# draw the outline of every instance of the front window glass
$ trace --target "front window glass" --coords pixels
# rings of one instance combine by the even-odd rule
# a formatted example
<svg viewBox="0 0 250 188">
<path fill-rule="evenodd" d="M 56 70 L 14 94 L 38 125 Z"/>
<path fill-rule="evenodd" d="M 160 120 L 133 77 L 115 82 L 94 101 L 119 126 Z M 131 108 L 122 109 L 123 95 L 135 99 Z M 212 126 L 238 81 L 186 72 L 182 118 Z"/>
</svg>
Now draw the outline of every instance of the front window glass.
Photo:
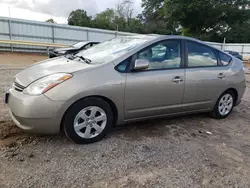
<svg viewBox="0 0 250 188">
<path fill-rule="evenodd" d="M 217 59 L 214 52 L 213 52 L 212 48 L 210 48 L 204 45 L 195 43 L 193 42 L 187 42 L 188 58 L 188 67 L 202 67 L 213 66 L 217 66 Z"/>
<path fill-rule="evenodd" d="M 84 51 L 82 51 L 75 55 L 80 56 L 82 56 L 91 60 L 91 63 L 95 64 L 99 64 L 109 62 L 127 53 L 137 47 L 152 39 L 152 38 L 147 36 L 139 37 L 141 36 L 135 37 L 118 37 L 104 42 L 96 45 Z"/>
<path fill-rule="evenodd" d="M 116 68 L 116 70 L 118 70 L 120 72 L 125 72 L 128 67 L 128 65 L 129 65 L 131 61 L 131 57 L 127 59 L 120 63 Z"/>
<path fill-rule="evenodd" d="M 180 68 L 181 62 L 181 54 L 180 41 L 176 40 L 166 40 L 168 41 L 164 41 L 152 46 L 152 47 L 146 49 L 139 53 L 138 54 L 138 59 L 144 59 L 149 61 L 149 68 L 146 70 L 163 69 Z"/>
<path fill-rule="evenodd" d="M 72 47 L 76 48 L 80 48 L 86 44 L 88 43 L 86 42 L 80 42 L 73 44 Z"/>
</svg>

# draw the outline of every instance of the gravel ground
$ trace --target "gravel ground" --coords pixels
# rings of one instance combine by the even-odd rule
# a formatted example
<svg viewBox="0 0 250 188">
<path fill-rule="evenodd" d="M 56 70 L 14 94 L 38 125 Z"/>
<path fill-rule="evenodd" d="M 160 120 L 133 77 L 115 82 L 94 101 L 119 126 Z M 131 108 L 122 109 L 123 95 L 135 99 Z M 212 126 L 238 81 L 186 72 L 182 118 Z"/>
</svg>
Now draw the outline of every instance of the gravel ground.
<svg viewBox="0 0 250 188">
<path fill-rule="evenodd" d="M 26 135 L 11 122 L 6 107 L 3 103 L 2 92 L 0 100 L 0 187 L 21 187 L 25 188 L 32 187 L 111 187 L 208 187 L 250 187 L 250 93 L 248 89 L 242 103 L 234 109 L 233 113 L 225 120 L 213 120 L 206 114 L 201 114 L 141 122 L 114 129 L 103 141 L 88 145 L 77 145 L 69 141 L 64 135 L 52 136 L 42 136 Z M 27 65 L 47 57 L 46 56 L 21 54 L 0 54 L 0 92 L 11 84 L 13 76 Z M 246 67 L 246 75 L 248 82 L 248 88 L 250 87 L 250 70 Z"/>
</svg>

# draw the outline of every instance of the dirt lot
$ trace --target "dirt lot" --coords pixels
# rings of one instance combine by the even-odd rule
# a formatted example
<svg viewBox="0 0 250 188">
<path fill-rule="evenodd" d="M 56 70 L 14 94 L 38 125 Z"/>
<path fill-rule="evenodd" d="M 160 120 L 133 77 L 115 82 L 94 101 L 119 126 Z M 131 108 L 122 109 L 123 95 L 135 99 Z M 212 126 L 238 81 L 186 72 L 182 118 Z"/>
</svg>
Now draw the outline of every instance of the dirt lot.
<svg viewBox="0 0 250 188">
<path fill-rule="evenodd" d="M 117 128 L 103 140 L 100 142 L 88 145 L 77 145 L 69 141 L 64 135 L 52 136 L 42 136 L 26 135 L 10 121 L 6 107 L 3 102 L 3 90 L 11 85 L 13 76 L 27 65 L 46 58 L 47 56 L 18 54 L 0 54 L 0 181 L 0 188 L 11 187 L 84 187 L 195 187 L 237 187 L 241 188 L 250 187 L 250 91 L 247 91 L 242 102 L 226 120 L 213 120 L 206 114 L 202 114 L 166 119 L 148 121 L 129 125 L 121 128 Z M 250 85 L 250 71 L 248 66 L 246 73 L 249 89 Z"/>
</svg>

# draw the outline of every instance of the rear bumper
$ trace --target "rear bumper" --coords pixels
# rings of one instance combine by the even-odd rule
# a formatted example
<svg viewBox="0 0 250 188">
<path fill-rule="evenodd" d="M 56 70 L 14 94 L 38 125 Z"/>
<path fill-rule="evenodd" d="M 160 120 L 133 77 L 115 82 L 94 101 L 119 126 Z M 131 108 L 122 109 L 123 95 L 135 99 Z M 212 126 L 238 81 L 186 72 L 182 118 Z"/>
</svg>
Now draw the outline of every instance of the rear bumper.
<svg viewBox="0 0 250 188">
<path fill-rule="evenodd" d="M 26 95 L 11 88 L 10 91 L 8 102 L 9 109 L 10 115 L 15 124 L 22 129 L 27 132 L 39 134 L 56 134 L 60 132 L 60 126 L 62 117 L 58 116 L 58 112 L 62 104 L 61 102 L 49 100 L 46 96 L 42 95 L 36 96 L 32 96 Z"/>
<path fill-rule="evenodd" d="M 239 105 L 241 103 L 243 95 L 245 94 L 247 88 L 246 85 L 245 81 L 240 84 L 239 85 L 238 89 L 237 87 L 238 96 L 237 100 L 235 104 L 235 106 Z"/>
<path fill-rule="evenodd" d="M 240 99 L 238 99 L 235 104 L 235 106 L 237 106 L 243 101 Z"/>
</svg>

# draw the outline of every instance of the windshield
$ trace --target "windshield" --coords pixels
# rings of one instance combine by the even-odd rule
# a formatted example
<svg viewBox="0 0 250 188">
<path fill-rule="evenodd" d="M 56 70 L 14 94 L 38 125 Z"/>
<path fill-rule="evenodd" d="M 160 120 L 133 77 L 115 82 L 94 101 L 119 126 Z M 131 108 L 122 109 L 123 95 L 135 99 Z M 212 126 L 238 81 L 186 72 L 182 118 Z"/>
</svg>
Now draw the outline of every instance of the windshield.
<svg viewBox="0 0 250 188">
<path fill-rule="evenodd" d="M 86 42 L 80 42 L 73 44 L 72 47 L 76 48 L 80 48 L 86 44 L 88 43 Z"/>
<path fill-rule="evenodd" d="M 113 39 L 112 39 L 99 44 L 95 46 L 84 51 L 79 52 L 76 56 L 82 56 L 91 60 L 91 63 L 95 64 L 99 64 L 109 62 L 125 54 L 135 48 L 150 40 L 152 38 L 148 37 L 137 37 L 139 38 L 131 37 L 118 37 Z"/>
</svg>

